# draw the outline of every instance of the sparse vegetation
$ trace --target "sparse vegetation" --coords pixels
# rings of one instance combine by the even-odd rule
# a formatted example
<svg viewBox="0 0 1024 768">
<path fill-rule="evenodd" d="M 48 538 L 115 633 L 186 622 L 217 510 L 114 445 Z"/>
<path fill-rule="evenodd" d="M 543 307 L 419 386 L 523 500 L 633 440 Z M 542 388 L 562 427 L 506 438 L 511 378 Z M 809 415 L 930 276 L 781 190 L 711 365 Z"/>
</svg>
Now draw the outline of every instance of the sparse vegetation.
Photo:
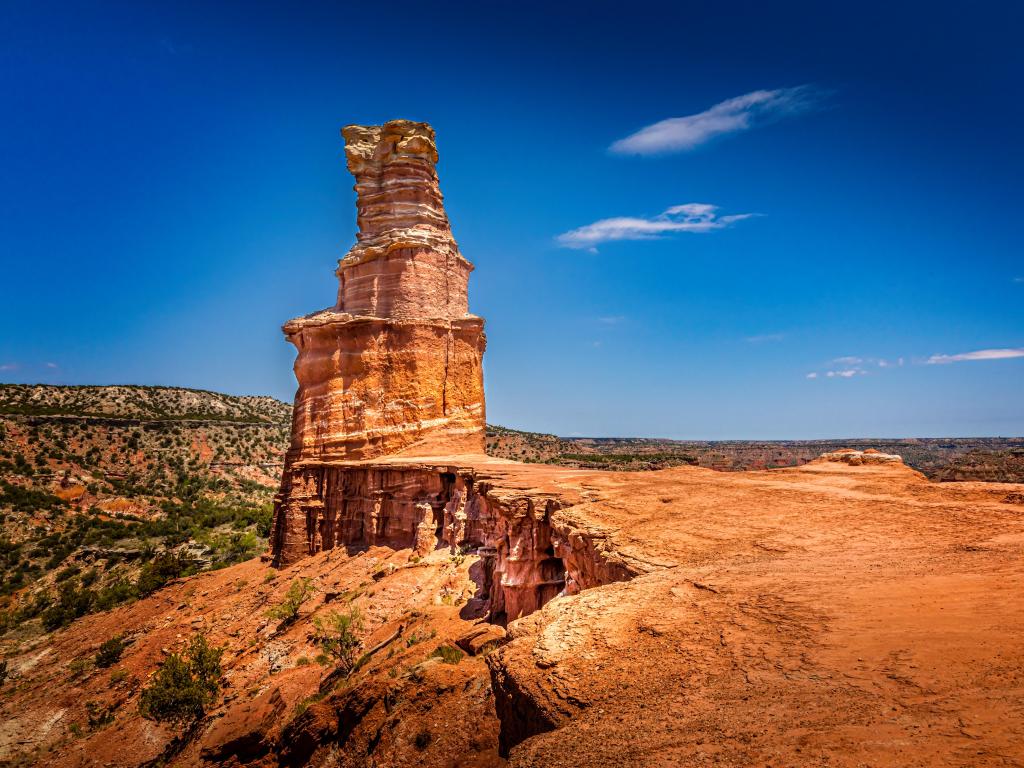
<svg viewBox="0 0 1024 768">
<path fill-rule="evenodd" d="M 89 730 L 92 731 L 98 730 L 114 721 L 114 709 L 109 705 L 105 705 L 96 701 L 88 701 L 86 704 L 87 719 Z"/>
<path fill-rule="evenodd" d="M 301 577 L 292 581 L 283 601 L 266 612 L 268 617 L 281 621 L 282 625 L 288 625 L 297 619 L 302 606 L 316 591 L 311 578 Z"/>
<path fill-rule="evenodd" d="M 335 659 L 339 667 L 345 674 L 349 674 L 354 668 L 358 659 L 358 653 L 362 646 L 362 641 L 359 635 L 363 628 L 362 614 L 357 606 L 351 604 L 344 612 L 332 611 L 323 616 L 318 616 L 314 619 L 315 633 L 315 642 L 328 654 Z"/>
<path fill-rule="evenodd" d="M 276 483 L 276 463 L 287 441 L 290 406 L 268 398 L 240 398 L 214 393 L 163 387 L 72 387 L 0 385 L 0 632 L 60 628 L 89 612 L 102 611 L 152 593 L 172 580 L 197 571 L 227 566 L 253 557 L 265 548 L 272 515 L 270 500 Z"/>
<path fill-rule="evenodd" d="M 435 657 L 439 658 L 445 663 L 455 665 L 461 662 L 465 654 L 459 649 L 454 646 L 446 644 L 442 644 L 431 653 L 431 657 Z"/>
<path fill-rule="evenodd" d="M 204 635 L 195 635 L 183 653 L 171 653 L 153 675 L 148 686 L 142 692 L 139 703 L 139 710 L 143 717 L 159 722 L 168 722 L 180 727 L 201 718 L 207 709 L 216 699 L 220 691 L 221 659 L 224 649 L 210 646 Z"/>
<path fill-rule="evenodd" d="M 119 661 L 123 652 L 125 645 L 121 636 L 119 635 L 109 639 L 101 644 L 95 656 L 95 663 L 97 667 L 104 668 L 108 668 Z"/>
</svg>

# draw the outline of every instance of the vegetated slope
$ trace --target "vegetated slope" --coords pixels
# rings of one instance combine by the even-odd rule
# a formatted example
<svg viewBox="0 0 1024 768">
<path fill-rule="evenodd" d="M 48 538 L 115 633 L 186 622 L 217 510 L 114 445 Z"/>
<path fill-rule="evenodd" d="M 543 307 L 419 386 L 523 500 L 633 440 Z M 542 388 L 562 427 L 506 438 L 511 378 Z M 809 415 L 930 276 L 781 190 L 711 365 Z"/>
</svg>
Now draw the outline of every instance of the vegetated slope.
<svg viewBox="0 0 1024 768">
<path fill-rule="evenodd" d="M 112 417 L 120 419 L 159 420 L 192 420 L 287 424 L 291 416 L 291 405 L 267 396 L 233 396 L 215 392 L 177 387 L 123 385 L 91 386 L 0 385 L 0 414 L 35 415 L 64 415 L 78 417 Z"/>
<path fill-rule="evenodd" d="M 487 453 L 493 456 L 527 462 L 595 469 L 642 470 L 684 465 L 705 467 L 725 471 L 738 471 L 803 465 L 825 453 L 846 447 L 858 449 L 874 448 L 902 456 L 906 463 L 934 480 L 947 481 L 978 480 L 992 482 L 1024 482 L 1024 438 L 937 438 L 764 441 L 680 441 L 651 438 L 561 438 L 553 435 L 488 426 Z"/>
<path fill-rule="evenodd" d="M 217 393 L 169 387 L 0 385 L 0 629 L 32 633 L 43 623 L 49 627 L 64 625 L 81 615 L 137 597 L 175 575 L 248 559 L 263 550 L 288 432 L 291 406 L 268 397 L 235 397 Z"/>
</svg>

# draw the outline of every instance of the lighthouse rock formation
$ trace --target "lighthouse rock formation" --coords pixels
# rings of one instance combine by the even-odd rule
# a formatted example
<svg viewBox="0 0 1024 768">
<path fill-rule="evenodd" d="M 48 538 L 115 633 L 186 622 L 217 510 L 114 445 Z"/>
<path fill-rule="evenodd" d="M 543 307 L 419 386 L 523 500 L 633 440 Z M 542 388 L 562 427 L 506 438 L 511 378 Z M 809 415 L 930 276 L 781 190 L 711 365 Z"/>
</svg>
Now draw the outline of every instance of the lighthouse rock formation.
<svg viewBox="0 0 1024 768">
<path fill-rule="evenodd" d="M 358 240 L 337 267 L 339 286 L 336 306 L 286 323 L 283 332 L 298 352 L 294 368 L 297 382 L 290 447 L 276 504 L 271 549 L 278 565 L 344 543 L 395 543 L 417 538 L 419 550 L 427 546 L 427 528 L 442 526 L 445 488 L 452 484 L 436 472 L 424 474 L 397 468 L 392 472 L 351 467 L 351 463 L 399 455 L 416 457 L 483 455 L 485 422 L 482 363 L 485 341 L 482 319 L 468 312 L 468 278 L 473 266 L 462 256 L 451 233 L 435 168 L 438 159 L 433 128 L 426 124 L 399 119 L 380 126 L 349 125 L 342 130 L 348 167 L 356 180 Z"/>
<path fill-rule="evenodd" d="M 291 445 L 287 455 L 271 533 L 271 556 L 276 565 L 288 565 L 317 552 L 341 546 L 408 548 L 423 556 L 438 547 L 475 549 L 481 559 L 481 595 L 493 620 L 502 622 L 532 613 L 554 597 L 633 575 L 622 563 L 595 555 L 595 541 L 588 532 L 561 521 L 559 512 L 568 501 L 515 476 L 522 465 L 503 466 L 484 455 L 483 320 L 468 312 L 467 287 L 472 266 L 460 253 L 452 235 L 438 185 L 434 131 L 426 124 L 396 119 L 381 126 L 349 126 L 343 129 L 348 167 L 357 180 L 358 241 L 339 263 L 337 306 L 287 323 L 283 331 L 299 352 L 294 367 L 299 386 L 294 405 Z"/>
<path fill-rule="evenodd" d="M 287 322 L 283 331 L 299 352 L 294 369 L 299 384 L 293 419 L 290 460 L 367 459 L 402 452 L 413 455 L 483 453 L 485 428 L 482 359 L 485 343 L 482 319 L 468 313 L 467 288 L 472 265 L 460 253 L 449 227 L 435 169 L 437 154 L 433 131 L 428 124 L 397 120 L 381 126 L 349 126 L 343 129 L 348 167 L 356 179 L 359 230 L 356 243 L 338 265 L 339 290 L 336 307 Z"/>
</svg>

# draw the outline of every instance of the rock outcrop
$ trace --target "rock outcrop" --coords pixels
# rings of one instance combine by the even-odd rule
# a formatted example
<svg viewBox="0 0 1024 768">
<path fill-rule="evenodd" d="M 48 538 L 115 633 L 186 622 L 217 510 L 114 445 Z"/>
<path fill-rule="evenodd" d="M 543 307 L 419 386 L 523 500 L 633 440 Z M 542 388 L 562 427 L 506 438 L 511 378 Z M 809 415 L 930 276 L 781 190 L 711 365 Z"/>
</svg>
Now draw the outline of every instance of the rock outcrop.
<svg viewBox="0 0 1024 768">
<path fill-rule="evenodd" d="M 303 516 L 278 516 L 282 527 L 275 531 L 275 551 L 282 562 L 294 562 L 307 554 L 342 546 L 408 548 L 422 556 L 442 544 L 454 554 L 471 550 L 481 556 L 477 599 L 483 603 L 491 620 L 502 624 L 533 612 L 559 594 L 575 594 L 583 589 L 634 577 L 638 570 L 606 550 L 602 533 L 575 521 L 571 513 L 576 497 L 562 497 L 547 490 L 523 488 L 514 468 L 504 465 L 459 466 L 403 461 L 346 465 L 307 464 L 293 470 L 290 501 L 304 511 Z"/>
<path fill-rule="evenodd" d="M 299 385 L 294 404 L 291 442 L 276 506 L 272 546 L 275 562 L 285 564 L 358 535 L 343 529 L 344 522 L 323 517 L 322 488 L 311 486 L 317 467 L 399 454 L 417 456 L 483 454 L 485 417 L 482 366 L 485 338 L 482 319 L 468 312 L 468 278 L 473 266 L 460 253 L 449 227 L 435 169 L 437 154 L 433 130 L 426 124 L 396 119 L 381 126 L 348 126 L 342 130 L 349 170 L 355 175 L 359 231 L 357 241 L 338 266 L 339 291 L 335 307 L 285 323 L 284 334 L 299 350 L 294 368 Z M 365 531 L 366 541 L 387 540 L 393 533 L 384 498 L 366 503 L 381 507 L 380 530 Z M 356 477 L 340 481 L 338 488 L 367 479 Z M 413 515 L 418 498 L 405 511 Z"/>
<path fill-rule="evenodd" d="M 846 448 L 824 453 L 815 462 L 839 462 L 854 466 L 869 464 L 903 464 L 902 458 L 898 455 L 884 453 L 874 449 L 860 450 Z"/>
</svg>

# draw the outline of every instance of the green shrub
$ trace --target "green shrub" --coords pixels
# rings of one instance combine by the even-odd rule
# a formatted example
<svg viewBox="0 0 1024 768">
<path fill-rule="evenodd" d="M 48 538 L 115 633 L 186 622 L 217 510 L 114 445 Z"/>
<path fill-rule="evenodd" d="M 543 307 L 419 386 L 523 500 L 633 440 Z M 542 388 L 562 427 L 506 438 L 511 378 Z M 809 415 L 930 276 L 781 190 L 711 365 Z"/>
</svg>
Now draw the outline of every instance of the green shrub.
<svg viewBox="0 0 1024 768">
<path fill-rule="evenodd" d="M 162 552 L 156 556 L 141 569 L 136 586 L 139 595 L 145 597 L 160 589 L 172 580 L 191 573 L 194 569 L 188 558 L 183 555 L 170 552 Z"/>
<path fill-rule="evenodd" d="M 459 649 L 453 646 L 445 644 L 437 647 L 431 654 L 431 657 L 439 657 L 444 663 L 454 665 L 459 663 L 464 657 L 464 653 Z"/>
<path fill-rule="evenodd" d="M 220 690 L 221 660 L 224 649 L 211 647 L 203 635 L 195 635 L 183 654 L 171 653 L 153 675 L 148 686 L 142 692 L 139 704 L 139 712 L 145 718 L 160 722 L 167 722 L 180 726 L 193 722 L 203 716 L 206 710 L 215 700 Z"/>
<path fill-rule="evenodd" d="M 134 584 L 124 579 L 119 579 L 101 588 L 98 592 L 95 603 L 95 610 L 100 611 L 109 610 L 119 604 L 133 600 L 138 597 L 138 589 Z"/>
<path fill-rule="evenodd" d="M 292 581 L 283 602 L 267 611 L 267 616 L 281 621 L 284 626 L 296 620 L 302 605 L 317 591 L 310 577 L 301 577 Z"/>
<path fill-rule="evenodd" d="M 114 718 L 113 706 L 108 705 L 104 705 L 96 701 L 87 701 L 86 706 L 88 725 L 90 731 L 95 731 L 113 722 Z"/>
<path fill-rule="evenodd" d="M 92 590 L 79 587 L 77 580 L 72 578 L 62 583 L 59 588 L 57 602 L 42 611 L 41 621 L 45 629 L 51 631 L 67 625 L 76 619 L 91 612 L 97 595 Z"/>
<path fill-rule="evenodd" d="M 363 644 L 358 634 L 363 628 L 363 618 L 357 606 L 351 606 L 346 612 L 331 611 L 324 617 L 316 617 L 313 622 L 316 629 L 314 640 L 325 652 L 336 659 L 340 668 L 347 674 L 351 673 L 356 663 L 358 653 Z"/>
<path fill-rule="evenodd" d="M 122 637 L 119 635 L 109 639 L 101 644 L 95 656 L 96 667 L 107 668 L 119 661 L 123 652 L 125 646 Z"/>
</svg>

